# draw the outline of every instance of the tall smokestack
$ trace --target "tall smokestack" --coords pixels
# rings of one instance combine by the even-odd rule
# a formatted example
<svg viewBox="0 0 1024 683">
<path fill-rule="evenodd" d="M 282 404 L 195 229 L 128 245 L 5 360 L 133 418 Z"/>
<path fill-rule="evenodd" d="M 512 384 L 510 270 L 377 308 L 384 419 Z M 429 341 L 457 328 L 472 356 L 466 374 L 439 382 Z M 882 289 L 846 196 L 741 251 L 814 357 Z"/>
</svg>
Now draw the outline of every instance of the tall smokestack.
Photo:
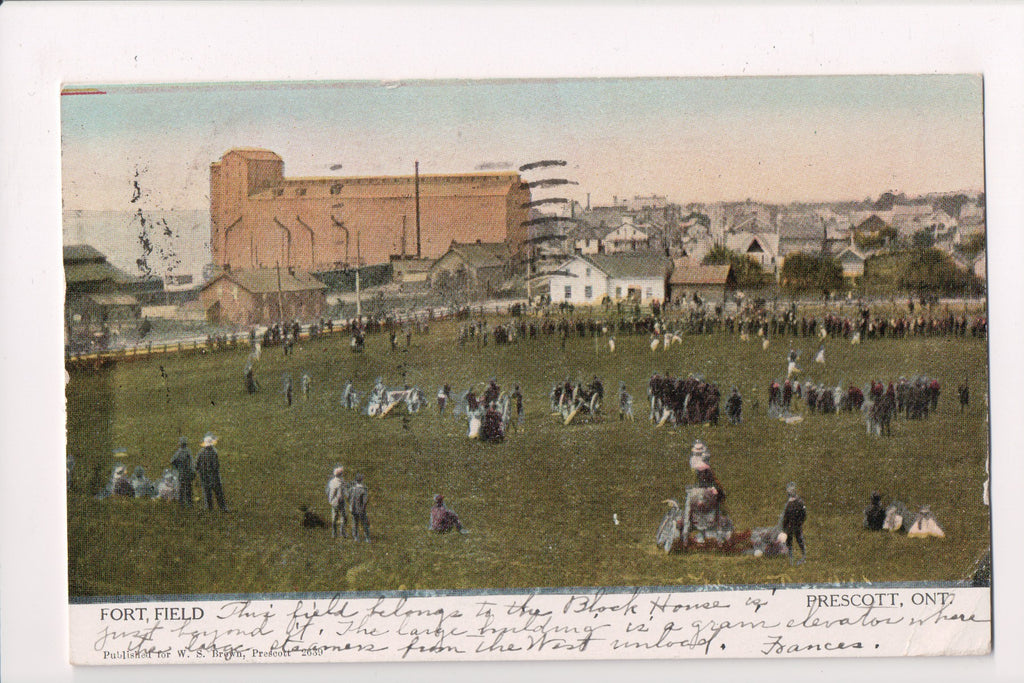
<svg viewBox="0 0 1024 683">
<path fill-rule="evenodd" d="M 415 173 L 414 177 L 415 189 L 415 207 L 416 229 L 416 255 L 417 259 L 421 259 L 421 234 L 420 211 L 419 169 L 418 160 L 415 163 Z"/>
</svg>

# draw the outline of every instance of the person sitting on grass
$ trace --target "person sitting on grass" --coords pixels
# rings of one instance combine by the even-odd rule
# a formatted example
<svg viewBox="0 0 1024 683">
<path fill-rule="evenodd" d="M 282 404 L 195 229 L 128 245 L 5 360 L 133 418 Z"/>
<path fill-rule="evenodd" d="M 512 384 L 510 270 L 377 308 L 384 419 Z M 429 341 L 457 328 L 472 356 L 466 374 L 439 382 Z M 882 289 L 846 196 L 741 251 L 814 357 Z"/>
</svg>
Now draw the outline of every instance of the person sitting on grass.
<svg viewBox="0 0 1024 683">
<path fill-rule="evenodd" d="M 460 533 L 466 533 L 459 519 L 458 515 L 449 509 L 444 504 L 444 498 L 442 494 L 437 494 L 434 498 L 434 506 L 431 508 L 429 530 L 439 533 L 448 533 L 454 529 Z"/>
<path fill-rule="evenodd" d="M 884 526 L 886 515 L 886 510 L 881 504 L 881 495 L 876 492 L 871 494 L 871 504 L 864 510 L 864 528 L 870 531 L 881 531 Z"/>
<path fill-rule="evenodd" d="M 157 499 L 167 501 L 174 501 L 178 499 L 179 491 L 179 478 L 177 473 L 174 469 L 166 468 L 163 472 L 162 476 L 157 485 Z"/>
<path fill-rule="evenodd" d="M 915 538 L 936 537 L 941 538 L 945 536 L 929 506 L 926 505 L 921 508 L 917 516 L 908 531 L 908 537 Z"/>
<path fill-rule="evenodd" d="M 156 496 L 156 487 L 145 475 L 145 469 L 141 466 L 137 466 L 130 481 L 134 494 L 135 498 L 152 498 Z"/>
<path fill-rule="evenodd" d="M 121 463 L 117 463 L 114 467 L 110 484 L 108 485 L 109 495 L 124 497 L 135 497 L 135 492 L 129 480 L 127 472 L 127 467 Z"/>
</svg>

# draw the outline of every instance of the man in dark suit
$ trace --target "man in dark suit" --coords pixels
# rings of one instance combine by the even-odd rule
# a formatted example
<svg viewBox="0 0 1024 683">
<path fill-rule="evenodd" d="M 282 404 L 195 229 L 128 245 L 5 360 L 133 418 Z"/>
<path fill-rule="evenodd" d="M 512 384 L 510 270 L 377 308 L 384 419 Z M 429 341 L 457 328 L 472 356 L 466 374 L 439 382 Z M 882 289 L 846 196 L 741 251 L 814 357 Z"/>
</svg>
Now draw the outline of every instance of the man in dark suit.
<svg viewBox="0 0 1024 683">
<path fill-rule="evenodd" d="M 806 506 L 797 493 L 797 485 L 791 481 L 787 486 L 788 499 L 780 523 L 782 530 L 786 535 L 786 541 L 790 562 L 797 565 L 802 564 L 806 559 L 806 550 L 802 530 L 807 514 Z M 799 561 L 794 561 L 793 545 L 794 541 L 799 545 L 802 556 Z"/>
<path fill-rule="evenodd" d="M 203 489 L 208 511 L 213 509 L 213 498 L 216 497 L 219 508 L 223 511 L 227 511 L 219 470 L 219 460 L 217 452 L 214 446 L 217 441 L 213 434 L 208 433 L 204 438 L 201 449 L 197 456 L 195 468 L 199 476 L 200 482 Z"/>
</svg>

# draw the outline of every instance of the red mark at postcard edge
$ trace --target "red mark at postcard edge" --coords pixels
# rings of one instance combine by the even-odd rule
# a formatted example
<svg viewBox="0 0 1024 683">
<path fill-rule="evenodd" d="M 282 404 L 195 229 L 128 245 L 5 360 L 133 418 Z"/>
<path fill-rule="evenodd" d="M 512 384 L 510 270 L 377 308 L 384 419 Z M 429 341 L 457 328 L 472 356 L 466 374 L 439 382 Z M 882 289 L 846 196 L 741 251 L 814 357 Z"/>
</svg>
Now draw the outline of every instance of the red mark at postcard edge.
<svg viewBox="0 0 1024 683">
<path fill-rule="evenodd" d="M 61 89 L 61 96 L 70 95 L 103 95 L 107 94 L 106 91 L 102 91 L 94 88 L 86 88 L 82 89 Z"/>
</svg>

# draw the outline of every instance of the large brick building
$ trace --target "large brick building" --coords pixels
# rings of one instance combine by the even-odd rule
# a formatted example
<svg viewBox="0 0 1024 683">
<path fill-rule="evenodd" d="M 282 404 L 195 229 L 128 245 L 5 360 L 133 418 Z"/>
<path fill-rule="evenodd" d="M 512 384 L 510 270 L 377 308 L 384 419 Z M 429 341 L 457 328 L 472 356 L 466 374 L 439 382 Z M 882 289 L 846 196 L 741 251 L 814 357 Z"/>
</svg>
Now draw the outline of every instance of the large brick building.
<svg viewBox="0 0 1024 683">
<path fill-rule="evenodd" d="M 240 270 L 279 266 L 321 272 L 356 265 L 358 239 L 360 265 L 386 263 L 392 255 L 417 255 L 416 212 L 416 176 L 285 178 L 283 159 L 269 149 L 231 149 L 211 165 L 211 248 L 214 264 Z M 447 175 L 419 174 L 420 257 L 434 260 L 444 254 L 452 242 L 505 241 L 512 253 L 518 253 L 527 233 L 522 224 L 528 217 L 529 188 L 514 171 Z"/>
</svg>

